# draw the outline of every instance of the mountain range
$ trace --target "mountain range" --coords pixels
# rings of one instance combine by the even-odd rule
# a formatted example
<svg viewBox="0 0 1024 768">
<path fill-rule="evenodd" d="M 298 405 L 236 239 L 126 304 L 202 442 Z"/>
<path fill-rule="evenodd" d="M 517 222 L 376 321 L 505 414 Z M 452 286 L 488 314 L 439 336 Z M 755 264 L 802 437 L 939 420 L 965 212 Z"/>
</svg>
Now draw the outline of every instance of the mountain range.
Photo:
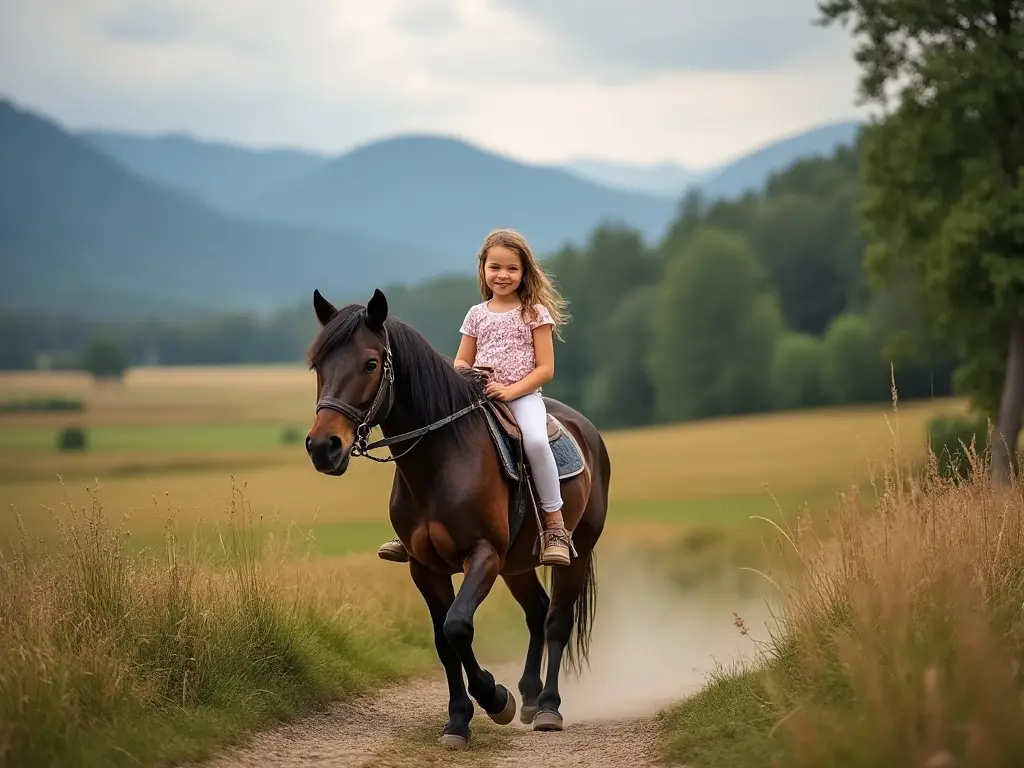
<svg viewBox="0 0 1024 768">
<path fill-rule="evenodd" d="M 258 150 L 179 135 L 147 136 L 100 131 L 69 132 L 53 120 L 0 99 L 0 284 L 0 306 L 94 313 L 162 314 L 222 309 L 268 310 L 303 298 L 316 286 L 332 294 L 361 295 L 378 285 L 407 283 L 446 273 L 472 273 L 474 252 L 485 233 L 498 225 L 522 229 L 541 256 L 568 242 L 583 242 L 601 221 L 618 221 L 639 229 L 650 242 L 658 238 L 675 215 L 678 197 L 667 182 L 645 182 L 611 183 L 605 170 L 523 164 L 449 137 L 410 135 L 369 143 L 337 157 L 297 150 Z M 769 171 L 779 170 L 797 157 L 831 151 L 836 136 L 853 135 L 857 125 L 845 124 L 791 139 L 744 158 L 701 181 L 728 194 L 762 185 Z"/>
<path fill-rule="evenodd" d="M 838 146 L 853 143 L 862 124 L 854 121 L 843 121 L 820 126 L 779 140 L 748 154 L 709 170 L 697 171 L 675 163 L 644 165 L 617 163 L 594 158 L 583 158 L 568 162 L 565 168 L 587 179 L 624 190 L 679 197 L 691 190 L 698 190 L 707 198 L 729 198 L 759 190 L 770 175 L 787 167 L 797 160 L 806 156 L 831 154 Z"/>
</svg>

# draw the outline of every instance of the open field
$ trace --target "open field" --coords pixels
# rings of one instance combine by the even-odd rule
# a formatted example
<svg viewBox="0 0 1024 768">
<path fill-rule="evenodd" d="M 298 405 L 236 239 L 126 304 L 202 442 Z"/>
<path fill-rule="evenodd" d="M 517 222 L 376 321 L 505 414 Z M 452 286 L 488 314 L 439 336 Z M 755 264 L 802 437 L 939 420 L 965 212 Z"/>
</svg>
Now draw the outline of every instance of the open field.
<svg viewBox="0 0 1024 768">
<path fill-rule="evenodd" d="M 87 406 L 81 414 L 0 414 L 0 498 L 6 511 L 16 507 L 31 531 L 44 535 L 53 528 L 43 507 L 57 507 L 65 492 L 81 504 L 96 481 L 109 514 L 131 513 L 132 536 L 158 535 L 163 524 L 153 505 L 175 510 L 181 524 L 209 523 L 219 515 L 232 491 L 232 481 L 245 487 L 256 517 L 317 528 L 327 552 L 346 551 L 344 526 L 364 545 L 385 533 L 392 467 L 357 461 L 343 480 L 320 476 L 310 468 L 301 443 L 281 444 L 281 433 L 289 426 L 304 434 L 313 414 L 313 375 L 299 367 L 274 366 L 221 369 L 141 369 L 131 372 L 122 385 L 95 385 L 85 375 L 40 373 L 0 376 L 0 400 L 44 394 L 80 397 Z M 758 416 L 616 432 L 606 435 L 614 466 L 610 523 L 666 524 L 743 522 L 751 514 L 772 514 L 774 507 L 766 488 L 785 506 L 829 499 L 832 491 L 865 481 L 872 468 L 888 458 L 892 430 L 897 430 L 907 456 L 924 452 L 924 425 L 935 412 L 962 410 L 962 402 L 946 401 L 900 405 L 898 420 L 887 405 Z M 55 449 L 58 428 L 79 423 L 89 430 L 90 449 L 81 453 L 60 453 Z"/>
</svg>

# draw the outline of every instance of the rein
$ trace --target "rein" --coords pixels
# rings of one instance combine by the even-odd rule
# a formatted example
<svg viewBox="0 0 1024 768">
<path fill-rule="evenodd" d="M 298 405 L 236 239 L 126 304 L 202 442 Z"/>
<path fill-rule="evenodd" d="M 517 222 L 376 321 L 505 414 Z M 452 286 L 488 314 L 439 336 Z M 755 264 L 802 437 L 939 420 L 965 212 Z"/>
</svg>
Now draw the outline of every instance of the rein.
<svg viewBox="0 0 1024 768">
<path fill-rule="evenodd" d="M 367 442 L 370 431 L 388 416 L 394 404 L 394 366 L 387 328 L 384 326 L 384 351 L 383 370 L 377 392 L 369 408 L 364 411 L 333 397 L 325 396 L 318 400 L 315 411 L 330 409 L 358 423 L 356 431 L 356 440 L 350 455 L 365 457 L 379 463 L 391 462 L 408 454 L 426 434 L 441 428 L 485 405 L 485 400 L 481 399 L 440 420 L 414 430 L 370 443 Z M 393 454 L 384 458 L 374 457 L 369 451 L 407 441 L 416 438 L 409 448 L 397 455 Z M 387 408 L 380 414 L 386 398 Z"/>
</svg>

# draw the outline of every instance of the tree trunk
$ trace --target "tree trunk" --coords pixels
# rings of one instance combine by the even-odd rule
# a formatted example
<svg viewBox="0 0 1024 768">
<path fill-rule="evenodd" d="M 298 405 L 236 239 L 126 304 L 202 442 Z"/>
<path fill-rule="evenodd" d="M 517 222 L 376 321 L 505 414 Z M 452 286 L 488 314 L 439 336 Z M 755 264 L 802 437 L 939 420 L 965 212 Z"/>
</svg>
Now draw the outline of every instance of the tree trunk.
<svg viewBox="0 0 1024 768">
<path fill-rule="evenodd" d="M 992 479 L 998 485 L 1007 485 L 1010 476 L 1011 458 L 1016 449 L 1022 424 L 1022 412 L 1024 412 L 1024 319 L 1018 319 L 1011 328 L 1007 361 L 996 427 L 992 436 Z"/>
</svg>

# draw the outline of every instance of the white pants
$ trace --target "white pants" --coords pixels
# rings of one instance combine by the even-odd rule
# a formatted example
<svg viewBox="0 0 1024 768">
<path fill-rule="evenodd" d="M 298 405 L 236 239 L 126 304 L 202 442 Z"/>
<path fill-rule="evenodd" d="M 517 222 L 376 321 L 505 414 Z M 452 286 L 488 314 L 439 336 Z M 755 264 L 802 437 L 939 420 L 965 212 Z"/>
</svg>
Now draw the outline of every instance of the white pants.
<svg viewBox="0 0 1024 768">
<path fill-rule="evenodd" d="M 546 422 L 547 416 L 544 401 L 537 391 L 508 402 L 522 434 L 524 451 L 529 462 L 541 509 L 548 513 L 560 510 L 562 506 L 557 468 L 548 440 Z"/>
</svg>

